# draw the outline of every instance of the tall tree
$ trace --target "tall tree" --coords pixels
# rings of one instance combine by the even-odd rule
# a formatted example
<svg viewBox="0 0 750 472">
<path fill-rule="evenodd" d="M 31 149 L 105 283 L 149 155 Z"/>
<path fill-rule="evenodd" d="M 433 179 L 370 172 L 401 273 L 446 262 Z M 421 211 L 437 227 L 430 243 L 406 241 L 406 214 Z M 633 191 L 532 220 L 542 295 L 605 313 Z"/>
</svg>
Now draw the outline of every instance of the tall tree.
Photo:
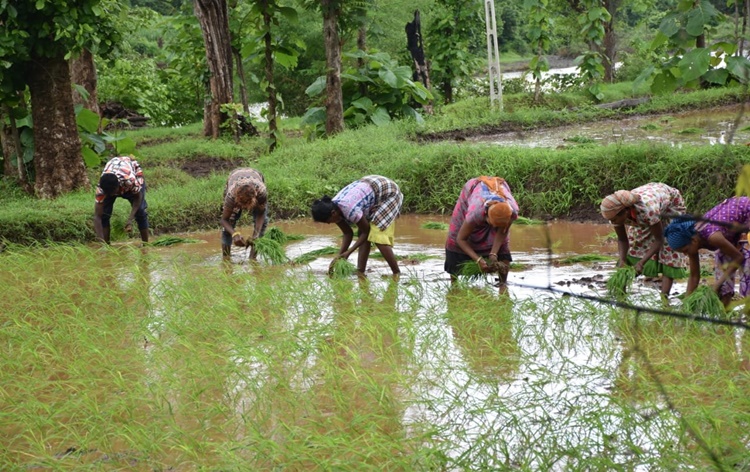
<svg viewBox="0 0 750 472">
<path fill-rule="evenodd" d="M 203 135 L 218 138 L 221 133 L 221 125 L 227 120 L 228 116 L 222 109 L 222 105 L 233 103 L 233 80 L 232 55 L 227 5 L 226 0 L 194 0 L 194 12 L 200 23 L 203 35 L 206 52 L 206 57 L 210 73 L 209 84 L 209 95 L 204 106 L 204 122 Z"/>
<path fill-rule="evenodd" d="M 343 107 L 343 96 L 341 84 L 341 45 L 339 37 L 338 22 L 341 10 L 340 0 L 320 0 L 323 19 L 323 32 L 326 55 L 326 98 L 325 102 L 326 118 L 326 135 L 331 136 L 344 130 Z"/>
<path fill-rule="evenodd" d="M 79 56 L 70 61 L 70 70 L 72 82 L 83 89 L 83 93 L 76 89 L 73 90 L 73 101 L 75 105 L 81 105 L 97 114 L 101 114 L 97 98 L 97 71 L 94 62 L 93 54 L 88 49 L 84 49 Z"/>
<path fill-rule="evenodd" d="M 453 92 L 456 81 L 468 78 L 477 72 L 479 64 L 479 55 L 486 37 L 484 10 L 482 2 L 477 0 L 436 0 L 436 6 L 438 7 L 427 31 L 426 40 L 427 48 L 431 61 L 431 69 L 433 82 L 442 90 L 444 100 L 447 104 L 453 101 Z"/>
<path fill-rule="evenodd" d="M 114 23 L 119 6 L 114 0 L 38 0 L 17 2 L 0 1 L 0 67 L 0 102 L 13 107 L 17 102 L 17 92 L 28 87 L 31 97 L 34 139 L 35 192 L 41 198 L 53 198 L 69 191 L 89 186 L 89 182 L 82 157 L 74 114 L 68 58 L 85 48 L 104 49 L 110 46 L 117 33 Z"/>
</svg>

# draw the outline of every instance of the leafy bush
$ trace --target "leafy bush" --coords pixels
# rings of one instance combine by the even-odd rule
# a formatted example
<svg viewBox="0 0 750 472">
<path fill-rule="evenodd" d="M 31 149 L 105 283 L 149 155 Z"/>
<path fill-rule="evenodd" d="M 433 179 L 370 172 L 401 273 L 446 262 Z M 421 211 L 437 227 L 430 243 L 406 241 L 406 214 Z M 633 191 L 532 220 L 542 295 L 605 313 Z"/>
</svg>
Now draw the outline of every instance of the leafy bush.
<svg viewBox="0 0 750 472">
<path fill-rule="evenodd" d="M 110 65 L 105 63 L 97 65 L 99 69 L 98 92 L 100 101 L 112 101 L 120 103 L 125 107 L 150 117 L 153 125 L 170 124 L 174 122 L 171 114 L 172 108 L 169 88 L 159 75 L 155 61 L 151 59 L 143 58 L 132 60 L 122 58 L 116 60 Z"/>
<path fill-rule="evenodd" d="M 348 128 L 356 128 L 369 122 L 380 126 L 388 123 L 394 118 L 413 118 L 420 122 L 422 118 L 419 112 L 414 108 L 414 104 L 428 104 L 434 97 L 421 83 L 412 81 L 412 69 L 407 66 L 401 66 L 386 53 L 376 53 L 370 54 L 362 51 L 344 55 L 349 58 L 363 59 L 365 63 L 362 69 L 350 68 L 341 74 L 344 105 L 344 119 Z M 321 134 L 325 121 L 325 109 L 319 106 L 308 109 L 302 120 L 302 125 L 311 127 L 315 134 Z M 321 76 L 305 91 L 311 97 L 324 94 L 326 85 L 326 76 Z M 363 83 L 367 87 L 364 94 L 360 88 Z"/>
</svg>

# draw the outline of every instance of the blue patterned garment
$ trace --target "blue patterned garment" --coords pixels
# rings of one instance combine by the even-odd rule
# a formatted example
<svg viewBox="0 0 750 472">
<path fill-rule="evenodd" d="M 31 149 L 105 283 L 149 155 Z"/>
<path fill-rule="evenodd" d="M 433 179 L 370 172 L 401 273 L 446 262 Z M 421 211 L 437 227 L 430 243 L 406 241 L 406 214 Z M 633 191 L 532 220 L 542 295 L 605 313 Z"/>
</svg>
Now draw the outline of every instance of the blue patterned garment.
<svg viewBox="0 0 750 472">
<path fill-rule="evenodd" d="M 390 226 L 399 214 L 403 199 L 403 195 L 395 182 L 385 177 L 376 175 L 369 175 L 349 184 L 336 194 L 332 201 L 337 205 L 346 221 L 351 224 L 355 224 L 364 217 L 382 231 Z"/>
</svg>

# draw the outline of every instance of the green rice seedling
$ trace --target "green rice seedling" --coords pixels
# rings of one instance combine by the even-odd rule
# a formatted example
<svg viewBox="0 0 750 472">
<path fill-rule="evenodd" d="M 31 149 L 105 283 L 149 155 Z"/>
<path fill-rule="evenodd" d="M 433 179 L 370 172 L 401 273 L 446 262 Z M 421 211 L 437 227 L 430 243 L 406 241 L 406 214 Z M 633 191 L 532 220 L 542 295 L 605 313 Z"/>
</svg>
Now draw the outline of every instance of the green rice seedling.
<svg viewBox="0 0 750 472">
<path fill-rule="evenodd" d="M 699 134 L 704 132 L 704 130 L 700 128 L 690 127 L 678 131 L 677 133 L 680 134 Z"/>
<path fill-rule="evenodd" d="M 270 227 L 266 232 L 263 237 L 266 237 L 275 240 L 283 245 L 291 241 L 297 240 L 301 240 L 306 239 L 304 235 L 291 234 L 287 234 L 283 232 L 280 228 L 276 227 Z"/>
<path fill-rule="evenodd" d="M 303 253 L 291 261 L 295 264 L 306 264 L 318 258 L 319 256 L 337 254 L 339 250 L 338 248 L 330 246 Z"/>
<path fill-rule="evenodd" d="M 281 244 L 277 241 L 266 237 L 255 239 L 252 243 L 258 256 L 270 264 L 281 264 L 287 261 L 287 257 Z"/>
<path fill-rule="evenodd" d="M 636 275 L 635 268 L 628 266 L 619 268 L 611 275 L 606 284 L 607 290 L 610 295 L 616 298 L 621 298 L 625 296 Z"/>
<path fill-rule="evenodd" d="M 432 256 L 427 254 L 421 253 L 414 253 L 416 254 L 402 255 L 397 255 L 395 256 L 397 260 L 402 261 L 406 260 L 411 261 L 423 262 L 429 259 L 436 258 L 436 256 Z M 373 258 L 383 259 L 385 257 L 379 252 L 375 252 L 377 253 L 372 253 L 370 257 Z"/>
<path fill-rule="evenodd" d="M 721 316 L 726 313 L 725 308 L 721 300 L 716 293 L 711 287 L 704 285 L 699 285 L 692 293 L 684 298 L 682 305 L 683 311 L 698 315 Z"/>
<path fill-rule="evenodd" d="M 565 138 L 564 137 L 564 141 L 571 142 L 578 144 L 590 144 L 595 142 L 593 139 L 585 136 L 575 135 L 577 136 L 573 136 Z"/>
<path fill-rule="evenodd" d="M 539 225 L 544 224 L 544 221 L 540 220 L 531 219 L 526 217 L 521 216 L 517 216 L 519 217 L 513 222 L 513 224 L 520 225 Z"/>
<path fill-rule="evenodd" d="M 478 263 L 474 261 L 467 261 L 460 266 L 459 275 L 466 278 L 470 280 L 474 280 L 483 278 L 485 274 L 481 269 Z"/>
<path fill-rule="evenodd" d="M 558 260 L 558 264 L 573 264 L 577 263 L 598 262 L 610 261 L 613 257 L 597 254 L 583 254 L 579 255 L 569 256 Z"/>
<path fill-rule="evenodd" d="M 352 263 L 345 259 L 341 258 L 336 258 L 333 263 L 329 270 L 329 275 L 333 278 L 345 278 L 355 273 L 357 268 Z"/>
<path fill-rule="evenodd" d="M 447 230 L 450 226 L 446 223 L 440 222 L 426 222 L 421 225 L 421 228 L 426 229 L 443 230 Z"/>
<path fill-rule="evenodd" d="M 280 244 L 285 244 L 288 240 L 287 235 L 277 227 L 270 227 L 266 232 L 263 237 L 271 239 L 276 241 Z"/>
<path fill-rule="evenodd" d="M 148 243 L 148 245 L 153 246 L 169 246 L 177 244 L 188 243 L 196 243 L 200 241 L 196 239 L 185 238 L 174 236 L 163 236 L 153 241 Z"/>
</svg>

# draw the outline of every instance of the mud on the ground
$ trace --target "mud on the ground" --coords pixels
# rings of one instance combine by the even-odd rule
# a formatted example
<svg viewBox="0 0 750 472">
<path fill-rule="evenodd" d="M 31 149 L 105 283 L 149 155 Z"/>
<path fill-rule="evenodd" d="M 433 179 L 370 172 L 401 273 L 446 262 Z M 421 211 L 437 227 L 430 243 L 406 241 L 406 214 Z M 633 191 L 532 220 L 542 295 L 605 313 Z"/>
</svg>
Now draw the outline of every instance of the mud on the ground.
<svg viewBox="0 0 750 472">
<path fill-rule="evenodd" d="M 243 161 L 239 159 L 227 159 L 213 156 L 203 155 L 198 155 L 186 160 L 182 160 L 175 166 L 195 178 L 208 177 L 211 173 L 220 172 L 227 172 L 239 167 L 243 166 Z"/>
</svg>

